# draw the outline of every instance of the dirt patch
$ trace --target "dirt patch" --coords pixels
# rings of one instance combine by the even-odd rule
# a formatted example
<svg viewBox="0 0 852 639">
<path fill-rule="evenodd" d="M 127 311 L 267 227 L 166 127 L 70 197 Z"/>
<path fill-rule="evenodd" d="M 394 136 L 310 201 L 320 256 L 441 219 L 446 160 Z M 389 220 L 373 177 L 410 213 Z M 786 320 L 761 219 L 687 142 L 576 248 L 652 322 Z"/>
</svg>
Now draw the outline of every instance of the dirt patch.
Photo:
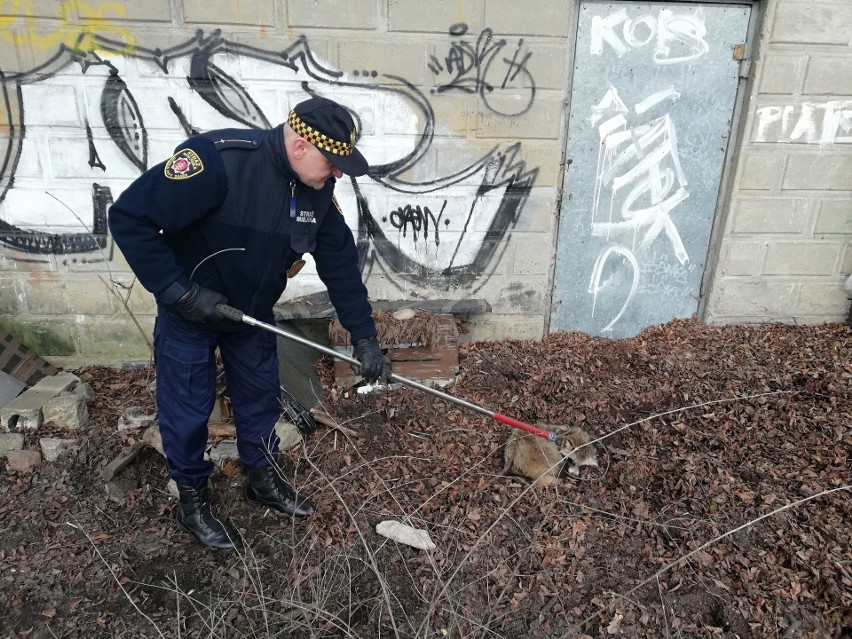
<svg viewBox="0 0 852 639">
<path fill-rule="evenodd" d="M 615 341 L 562 332 L 540 340 L 462 346 L 461 370 L 452 394 L 529 423 L 580 425 L 597 439 L 601 467 L 543 489 L 500 473 L 508 427 L 415 390 L 365 395 L 333 386 L 331 360 L 320 362 L 326 412 L 355 433 L 323 427 L 280 460 L 294 484 L 314 501 L 318 513 L 301 522 L 247 505 L 242 496 L 244 474 L 238 465 L 228 465 L 214 474 L 217 513 L 229 516 L 249 543 L 246 555 L 221 556 L 194 545 L 175 525 L 164 460 L 148 448 L 106 486 L 98 471 L 141 436 L 141 431 L 116 432 L 118 418 L 127 406 L 153 410 L 149 370 L 81 369 L 96 390 L 79 449 L 27 476 L 4 472 L 0 487 L 0 637 L 598 637 L 845 637 L 852 633 L 852 500 L 848 491 L 852 428 L 852 329 L 846 325 L 712 328 L 692 321 L 675 321 L 626 340 Z M 393 518 L 428 530 L 438 549 L 428 554 L 376 536 L 375 524 Z M 28 447 L 54 432 L 49 424 L 26 437 Z"/>
</svg>

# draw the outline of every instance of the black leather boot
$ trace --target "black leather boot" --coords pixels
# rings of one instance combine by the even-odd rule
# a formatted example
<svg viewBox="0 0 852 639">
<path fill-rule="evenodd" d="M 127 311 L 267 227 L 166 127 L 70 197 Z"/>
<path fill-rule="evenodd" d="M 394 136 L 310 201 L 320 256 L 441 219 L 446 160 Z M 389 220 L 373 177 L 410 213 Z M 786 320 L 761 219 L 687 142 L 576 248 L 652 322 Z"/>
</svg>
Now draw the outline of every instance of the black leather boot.
<svg viewBox="0 0 852 639">
<path fill-rule="evenodd" d="M 299 497 L 292 488 L 279 474 L 275 466 L 269 465 L 260 468 L 248 469 L 248 482 L 245 492 L 248 502 L 254 505 L 260 505 L 270 507 L 284 513 L 303 518 L 312 512 L 312 505 L 308 499 Z"/>
<path fill-rule="evenodd" d="M 212 491 L 206 478 L 195 487 L 178 484 L 179 498 L 177 513 L 177 520 L 179 525 L 196 539 L 199 544 L 220 551 L 229 552 L 242 548 L 242 540 L 239 534 L 228 522 L 216 518 L 211 511 Z"/>
</svg>

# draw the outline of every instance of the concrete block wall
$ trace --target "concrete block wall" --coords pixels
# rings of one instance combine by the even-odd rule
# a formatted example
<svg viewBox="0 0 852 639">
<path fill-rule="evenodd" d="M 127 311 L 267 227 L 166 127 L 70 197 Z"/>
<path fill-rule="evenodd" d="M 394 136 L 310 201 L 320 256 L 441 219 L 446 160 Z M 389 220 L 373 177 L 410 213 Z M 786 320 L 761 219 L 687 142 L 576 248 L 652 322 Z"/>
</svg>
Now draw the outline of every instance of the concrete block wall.
<svg viewBox="0 0 852 639">
<path fill-rule="evenodd" d="M 422 4 L 397 0 L 306 2 L 211 3 L 198 0 L 156 0 L 146 3 L 35 1 L 15 6 L 0 34 L 0 66 L 3 72 L 9 135 L 1 143 L 11 159 L 5 166 L 0 218 L 10 226 L 0 249 L 0 323 L 56 364 L 146 358 L 155 309 L 152 297 L 137 283 L 104 226 L 106 208 L 140 171 L 168 157 L 190 126 L 203 130 L 231 126 L 278 124 L 309 89 L 342 101 L 362 118 L 360 147 L 374 166 L 394 166 L 356 185 L 383 237 L 360 240 L 370 259 L 364 274 L 372 299 L 488 297 L 494 312 L 474 324 L 474 338 L 540 337 L 546 305 L 561 166 L 564 105 L 574 2 L 537 0 L 521 11 L 490 0 Z M 229 91 L 214 105 L 186 81 L 194 64 L 207 68 Z M 291 284 L 282 301 L 322 290 L 311 261 Z M 337 193 L 353 232 L 359 234 L 358 203 L 353 185 L 343 181 Z M 123 82 L 120 92 L 109 86 L 115 76 Z M 76 54 L 55 57 L 63 45 Z"/>
<path fill-rule="evenodd" d="M 741 143 L 736 154 L 736 169 L 716 270 L 712 277 L 704 320 L 717 323 L 781 321 L 803 323 L 843 321 L 850 304 L 841 284 L 852 270 L 852 4 L 844 0 L 779 0 L 766 3 Z"/>
<path fill-rule="evenodd" d="M 475 319 L 467 339 L 538 338 L 548 319 L 574 41 L 574 20 L 579 0 L 535 0 L 516 4 L 493 0 L 438 0 L 427 5 L 407 0 L 351 0 L 214 3 L 197 0 L 152 0 L 140 3 L 33 0 L 8 5 L 0 31 L 0 158 L 0 324 L 40 354 L 59 366 L 146 359 L 155 309 L 152 298 L 136 281 L 104 227 L 107 207 L 140 171 L 169 156 L 189 128 L 276 125 L 309 90 L 336 98 L 358 114 L 363 128 L 359 146 L 378 170 L 369 178 L 339 184 L 338 197 L 368 259 L 364 274 L 372 299 L 486 298 L 494 312 Z M 841 276 L 851 270 L 850 231 L 850 5 L 844 0 L 760 0 L 764 15 L 743 131 L 737 150 L 704 312 L 709 321 L 840 321 L 845 315 Z M 323 288 L 310 263 L 286 291 L 284 300 Z M 380 235 L 368 238 L 358 218 L 359 203 L 365 206 Z M 200 85 L 223 87 L 223 93 L 205 95 L 186 78 L 204 72 Z"/>
</svg>

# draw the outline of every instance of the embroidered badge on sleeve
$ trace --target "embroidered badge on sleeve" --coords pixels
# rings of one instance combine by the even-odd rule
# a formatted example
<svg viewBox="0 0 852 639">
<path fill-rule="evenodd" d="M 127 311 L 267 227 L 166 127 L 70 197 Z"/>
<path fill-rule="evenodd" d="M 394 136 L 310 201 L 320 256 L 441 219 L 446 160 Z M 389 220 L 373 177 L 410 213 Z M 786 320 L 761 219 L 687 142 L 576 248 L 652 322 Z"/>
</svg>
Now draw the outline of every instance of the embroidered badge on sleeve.
<svg viewBox="0 0 852 639">
<path fill-rule="evenodd" d="M 182 149 L 173 155 L 166 163 L 164 169 L 164 173 L 167 178 L 175 180 L 187 179 L 201 173 L 204 169 L 201 159 L 196 152 L 191 149 Z"/>
</svg>

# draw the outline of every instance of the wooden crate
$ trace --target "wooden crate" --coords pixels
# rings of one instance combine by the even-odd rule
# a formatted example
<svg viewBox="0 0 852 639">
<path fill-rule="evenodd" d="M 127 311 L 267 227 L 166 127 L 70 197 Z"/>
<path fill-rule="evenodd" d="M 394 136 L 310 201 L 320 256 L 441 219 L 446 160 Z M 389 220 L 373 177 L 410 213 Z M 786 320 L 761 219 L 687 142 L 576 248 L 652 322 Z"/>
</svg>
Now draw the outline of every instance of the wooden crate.
<svg viewBox="0 0 852 639">
<path fill-rule="evenodd" d="M 425 383 L 440 385 L 445 385 L 453 381 L 458 370 L 458 330 L 455 319 L 452 315 L 437 315 L 440 320 L 434 339 L 430 345 L 418 344 L 398 344 L 386 343 L 381 340 L 381 328 L 379 337 L 381 347 L 385 351 L 393 373 Z M 339 386 L 351 386 L 360 381 L 361 377 L 352 372 L 349 363 L 337 359 L 334 366 L 335 380 Z M 345 355 L 352 356 L 352 347 L 337 340 L 332 337 L 331 347 Z"/>
<path fill-rule="evenodd" d="M 4 330 L 0 329 L 0 368 L 8 374 L 26 384 L 30 387 L 44 377 L 55 375 L 59 371 L 56 367 L 43 359 Z"/>
</svg>

